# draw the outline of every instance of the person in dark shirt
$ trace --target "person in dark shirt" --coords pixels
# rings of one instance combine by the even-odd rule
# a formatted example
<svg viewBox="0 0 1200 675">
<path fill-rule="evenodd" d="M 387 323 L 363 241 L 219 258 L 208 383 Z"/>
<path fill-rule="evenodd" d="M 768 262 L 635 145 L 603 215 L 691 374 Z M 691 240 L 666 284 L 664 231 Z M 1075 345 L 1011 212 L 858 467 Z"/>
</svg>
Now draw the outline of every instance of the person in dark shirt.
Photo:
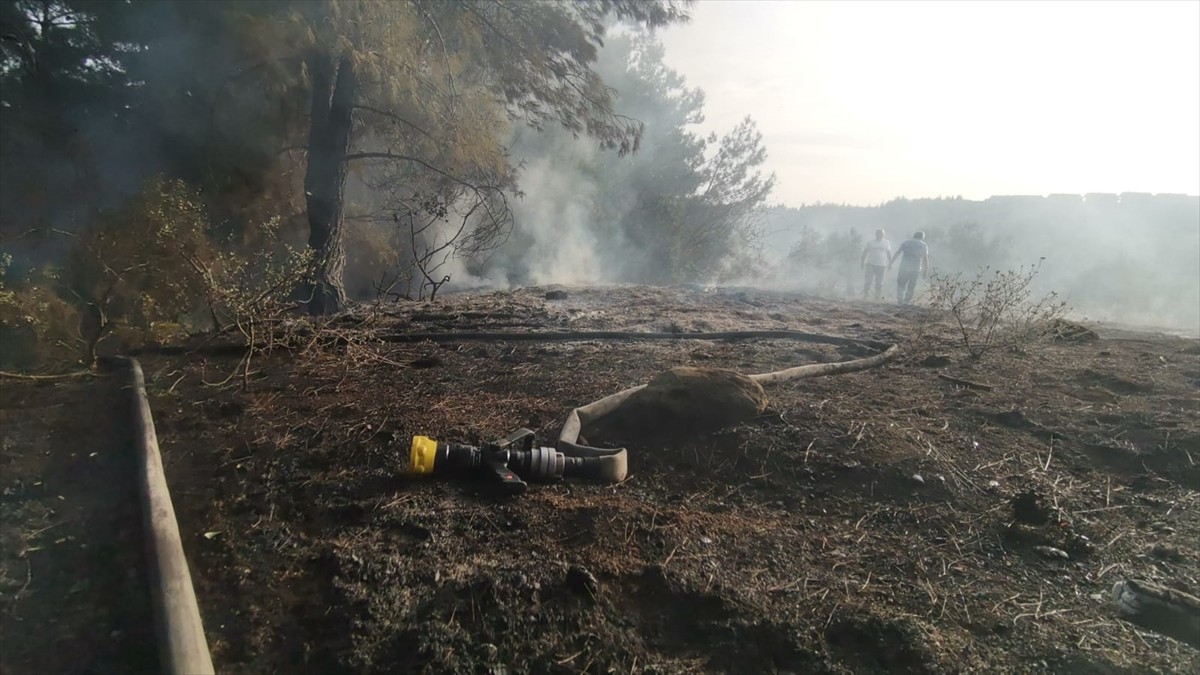
<svg viewBox="0 0 1200 675">
<path fill-rule="evenodd" d="M 902 258 L 897 278 L 897 300 L 899 304 L 910 304 L 913 298 L 918 276 L 927 276 L 929 268 L 929 249 L 924 240 L 924 233 L 919 231 L 910 239 L 903 242 L 889 260 L 889 270 L 897 257 Z"/>
</svg>

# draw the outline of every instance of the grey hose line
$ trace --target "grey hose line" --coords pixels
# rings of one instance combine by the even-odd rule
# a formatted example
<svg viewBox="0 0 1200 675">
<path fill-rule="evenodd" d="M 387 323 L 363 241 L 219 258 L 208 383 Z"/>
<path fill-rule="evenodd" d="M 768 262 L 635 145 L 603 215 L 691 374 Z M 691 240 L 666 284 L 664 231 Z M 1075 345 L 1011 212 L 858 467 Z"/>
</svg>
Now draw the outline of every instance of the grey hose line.
<svg viewBox="0 0 1200 675">
<path fill-rule="evenodd" d="M 407 343 L 420 342 L 500 341 L 519 342 L 576 342 L 597 340 L 612 341 L 742 340 L 751 339 L 783 339 L 817 343 L 885 349 L 889 344 L 872 340 L 832 336 L 789 330 L 747 330 L 697 333 L 675 333 L 620 331 L 552 331 L 506 332 L 451 331 L 435 333 L 386 333 L 367 336 L 370 341 Z M 252 347 L 238 343 L 216 343 L 203 345 L 166 345 L 142 347 L 130 353 L 135 356 L 146 354 L 166 355 L 189 354 L 204 354 L 216 356 L 242 356 Z M 312 332 L 299 331 L 298 336 L 313 336 Z M 346 341 L 346 337 L 333 337 L 338 341 Z M 264 348 L 266 344 L 258 344 L 254 348 Z"/>
</svg>

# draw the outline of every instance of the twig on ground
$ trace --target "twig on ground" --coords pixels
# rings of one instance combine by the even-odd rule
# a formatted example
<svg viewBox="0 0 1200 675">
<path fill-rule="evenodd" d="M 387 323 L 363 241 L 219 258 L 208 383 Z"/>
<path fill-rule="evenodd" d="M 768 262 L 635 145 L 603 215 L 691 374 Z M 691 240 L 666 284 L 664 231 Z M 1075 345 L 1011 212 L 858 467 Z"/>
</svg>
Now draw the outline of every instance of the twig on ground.
<svg viewBox="0 0 1200 675">
<path fill-rule="evenodd" d="M 93 375 L 93 371 L 89 370 L 81 370 L 68 373 L 56 374 L 25 374 L 0 371 L 0 378 L 4 378 L 28 380 L 50 380 L 63 379 Z"/>
<path fill-rule="evenodd" d="M 991 391 L 995 388 L 991 385 L 990 385 L 958 378 L 939 373 L 938 377 L 943 380 L 962 387 L 985 391 Z"/>
</svg>

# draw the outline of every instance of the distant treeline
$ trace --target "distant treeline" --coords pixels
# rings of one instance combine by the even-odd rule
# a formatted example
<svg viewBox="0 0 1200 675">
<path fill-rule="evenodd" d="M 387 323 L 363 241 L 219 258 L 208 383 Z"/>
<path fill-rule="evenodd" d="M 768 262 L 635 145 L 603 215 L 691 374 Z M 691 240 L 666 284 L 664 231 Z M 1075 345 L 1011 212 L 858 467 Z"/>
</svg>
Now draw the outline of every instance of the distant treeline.
<svg viewBox="0 0 1200 675">
<path fill-rule="evenodd" d="M 1044 258 L 1038 284 L 1066 296 L 1077 312 L 1093 318 L 1200 330 L 1200 197 L 1174 194 L 1105 194 L 1032 196 L 998 196 L 979 201 L 960 198 L 899 199 L 871 207 L 822 204 L 767 209 L 763 220 L 764 246 L 777 272 L 777 283 L 795 282 L 828 291 L 853 290 L 862 245 L 881 227 L 895 246 L 918 230 L 926 232 L 936 272 L 969 272 L 985 267 L 1005 269 L 1035 264 Z"/>
</svg>

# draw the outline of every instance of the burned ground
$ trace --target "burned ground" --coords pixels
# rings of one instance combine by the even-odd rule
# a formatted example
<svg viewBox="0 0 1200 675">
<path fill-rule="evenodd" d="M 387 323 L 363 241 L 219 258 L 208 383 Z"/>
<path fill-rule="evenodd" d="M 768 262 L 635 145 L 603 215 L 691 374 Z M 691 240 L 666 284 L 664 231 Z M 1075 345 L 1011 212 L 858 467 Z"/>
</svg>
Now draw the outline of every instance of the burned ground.
<svg viewBox="0 0 1200 675">
<path fill-rule="evenodd" d="M 549 301 L 545 289 L 447 296 L 443 303 L 395 305 L 373 319 L 332 327 L 339 339 L 253 357 L 243 390 L 237 357 L 144 355 L 141 359 L 214 661 L 221 672 L 476 672 L 503 665 L 516 672 L 951 672 L 955 671 L 1194 672 L 1200 665 L 1195 649 L 1116 619 L 1107 596 L 1113 582 L 1133 576 L 1194 593 L 1200 586 L 1200 352 L 1194 339 L 1103 330 L 1099 341 L 1053 343 L 972 363 L 935 335 L 880 369 L 766 387 L 769 405 L 759 419 L 693 438 L 609 438 L 630 448 L 630 479 L 619 485 L 536 485 L 520 498 L 496 502 L 482 484 L 441 482 L 402 476 L 412 434 L 476 443 L 525 426 L 552 440 L 570 409 L 688 363 L 752 373 L 862 356 L 864 349 L 789 341 L 464 341 L 397 343 L 374 338 L 408 332 L 571 330 L 670 332 L 791 329 L 889 342 L 910 336 L 921 310 L 756 291 L 620 287 L 572 290 Z M 15 555 L 8 541 L 54 547 L 28 503 L 81 488 L 28 458 L 45 452 L 58 416 L 25 414 L 22 402 L 81 400 L 95 382 L 5 382 L 5 465 L 4 482 L 43 480 L 46 496 L 5 496 L 3 578 L 24 582 L 28 557 Z M 4 662 L 29 673 L 31 659 L 14 657 L 14 611 L 52 601 L 55 578 L 33 569 L 32 584 L 4 587 Z M 955 386 L 937 374 L 989 385 L 991 390 Z M 932 352 L 952 357 L 942 368 L 921 365 Z"/>
<path fill-rule="evenodd" d="M 0 673 L 104 673 L 149 672 L 157 666 L 141 529 L 140 509 L 136 487 L 136 463 L 116 421 L 118 385 L 107 377 L 83 382 L 0 382 L 0 426 L 3 446 L 0 450 Z"/>
</svg>

